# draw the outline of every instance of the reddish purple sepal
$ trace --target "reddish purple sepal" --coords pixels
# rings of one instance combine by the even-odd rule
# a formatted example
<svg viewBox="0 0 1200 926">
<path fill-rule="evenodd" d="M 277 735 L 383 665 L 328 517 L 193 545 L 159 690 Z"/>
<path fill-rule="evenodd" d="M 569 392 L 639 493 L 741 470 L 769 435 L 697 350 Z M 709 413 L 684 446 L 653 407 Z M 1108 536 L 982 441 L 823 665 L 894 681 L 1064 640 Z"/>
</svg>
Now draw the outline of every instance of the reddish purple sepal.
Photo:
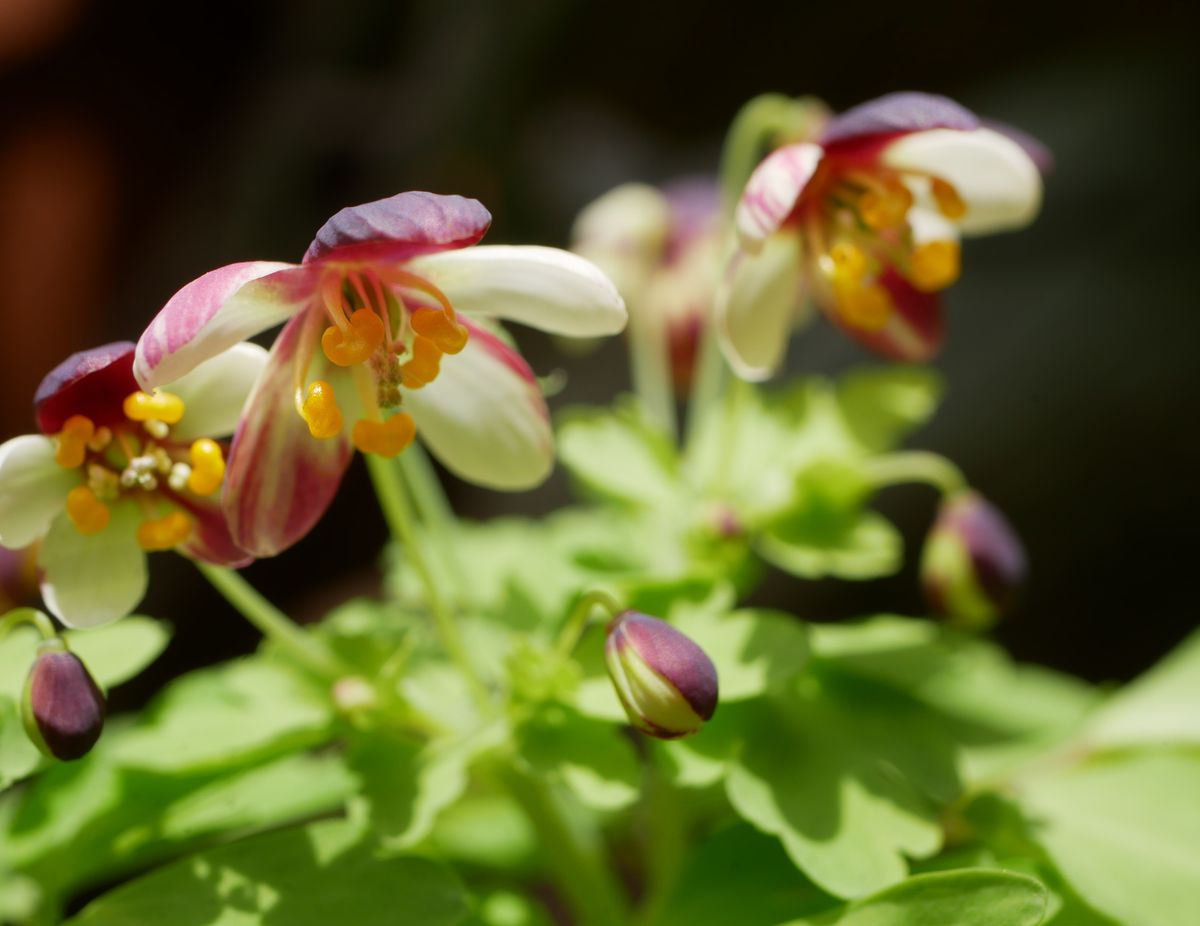
<svg viewBox="0 0 1200 926">
<path fill-rule="evenodd" d="M 61 650 L 39 653 L 28 679 L 23 710 L 27 729 L 32 739 L 53 757 L 65 761 L 81 758 L 94 746 L 102 731 L 106 709 L 105 698 L 82 662 L 72 652 Z"/>
<path fill-rule="evenodd" d="M 978 585 L 1000 610 L 1010 607 L 1028 572 L 1027 558 L 1020 539 L 1008 520 L 997 508 L 976 492 L 970 491 L 957 495 L 943 506 L 933 530 L 956 533 L 967 549 Z"/>
<path fill-rule="evenodd" d="M 38 428 L 45 434 L 55 434 L 61 431 L 63 423 L 73 415 L 83 415 L 91 419 L 97 426 L 114 424 L 124 420 L 122 404 L 125 398 L 139 388 L 132 371 L 135 345 L 130 342 L 116 342 L 73 354 L 52 370 L 42 381 L 35 394 L 34 407 Z"/>
<path fill-rule="evenodd" d="M 173 500 L 194 518 L 194 529 L 187 541 L 177 548 L 179 552 L 193 559 L 212 564 L 232 568 L 241 568 L 250 564 L 255 559 L 252 555 L 238 546 L 232 536 L 225 515 L 217 498 L 200 499 L 183 495 L 176 495 Z"/>
<path fill-rule="evenodd" d="M 699 717 L 706 721 L 714 715 L 718 700 L 718 679 L 716 670 L 711 660 L 701 647 L 684 634 L 662 620 L 635 611 L 626 611 L 617 618 L 609 639 L 616 646 L 631 646 L 641 659 L 659 675 L 675 687 Z"/>
<path fill-rule="evenodd" d="M 856 106 L 832 118 L 827 125 L 819 143 L 827 147 L 839 146 L 878 136 L 902 134 L 939 128 L 970 130 L 980 127 L 979 118 L 955 101 L 943 96 L 909 91 L 889 94 Z"/>
<path fill-rule="evenodd" d="M 466 247 L 479 241 L 490 227 L 491 216 L 487 209 L 476 200 L 454 195 L 443 195 L 424 192 L 405 192 L 385 199 L 341 209 L 318 230 L 303 259 L 304 263 L 322 260 L 373 261 L 402 261 L 418 255 Z"/>
</svg>

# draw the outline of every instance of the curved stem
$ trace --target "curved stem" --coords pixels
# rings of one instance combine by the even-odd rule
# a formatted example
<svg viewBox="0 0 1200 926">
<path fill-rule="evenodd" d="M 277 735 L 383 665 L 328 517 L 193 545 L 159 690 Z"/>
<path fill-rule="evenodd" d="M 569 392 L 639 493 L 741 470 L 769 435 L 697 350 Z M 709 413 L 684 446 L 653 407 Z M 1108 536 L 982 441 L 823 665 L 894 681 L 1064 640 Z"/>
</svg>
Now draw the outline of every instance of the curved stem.
<svg viewBox="0 0 1200 926">
<path fill-rule="evenodd" d="M 578 600 L 564 624 L 558 638 L 555 651 L 564 659 L 571 655 L 587 628 L 593 609 L 602 606 L 612 618 L 625 609 L 613 595 L 601 590 L 594 590 L 586 593 Z"/>
<path fill-rule="evenodd" d="M 922 482 L 933 486 L 945 495 L 953 494 L 968 487 L 967 479 L 956 465 L 941 455 L 927 451 L 902 451 L 881 456 L 869 461 L 866 466 L 866 473 L 876 487 L 912 482 Z"/>
<path fill-rule="evenodd" d="M 424 587 L 428 606 L 438 635 L 448 655 L 462 673 L 478 705 L 485 708 L 490 703 L 486 689 L 470 660 L 456 622 L 439 590 L 435 577 L 417 542 L 413 527 L 412 507 L 396 461 L 365 453 L 368 469 L 387 523 L 394 538 L 404 549 L 406 557 Z"/>
<path fill-rule="evenodd" d="M 288 653 L 298 662 L 318 675 L 333 678 L 342 674 L 342 667 L 336 657 L 321 643 L 297 625 L 234 570 L 194 560 L 197 568 L 233 608 L 275 645 Z"/>
<path fill-rule="evenodd" d="M 0 641 L 15 628 L 24 624 L 29 624 L 36 628 L 41 636 L 43 641 L 57 639 L 58 635 L 56 627 L 47 615 L 36 609 L 27 607 L 22 607 L 9 611 L 0 618 Z"/>
</svg>

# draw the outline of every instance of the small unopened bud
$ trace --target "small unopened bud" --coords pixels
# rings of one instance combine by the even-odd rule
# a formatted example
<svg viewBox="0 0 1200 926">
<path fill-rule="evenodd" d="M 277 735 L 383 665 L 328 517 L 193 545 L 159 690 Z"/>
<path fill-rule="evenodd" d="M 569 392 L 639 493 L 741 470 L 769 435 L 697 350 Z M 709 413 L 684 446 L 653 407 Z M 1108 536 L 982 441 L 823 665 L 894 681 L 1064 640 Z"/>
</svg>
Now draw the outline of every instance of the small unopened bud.
<svg viewBox="0 0 1200 926">
<path fill-rule="evenodd" d="M 63 641 L 55 639 L 41 644 L 36 660 L 28 676 L 22 706 L 24 725 L 29 738 L 45 755 L 65 761 L 78 759 L 90 751 L 101 734 L 106 710 L 105 698 L 81 660 L 67 649 Z"/>
<path fill-rule="evenodd" d="M 921 579 L 927 601 L 934 612 L 972 629 L 982 629 L 993 623 L 1012 603 L 1027 573 L 1026 556 L 1020 540 L 1005 517 L 979 494 L 969 490 L 958 493 L 944 501 L 926 542 L 921 562 Z"/>
<path fill-rule="evenodd" d="M 715 667 L 705 652 L 688 637 L 663 621 L 637 612 L 626 611 L 616 617 L 609 626 L 605 649 L 607 668 L 619 698 L 633 726 L 652 737 L 671 739 L 695 734 L 714 713 L 718 698 L 718 680 Z"/>
</svg>

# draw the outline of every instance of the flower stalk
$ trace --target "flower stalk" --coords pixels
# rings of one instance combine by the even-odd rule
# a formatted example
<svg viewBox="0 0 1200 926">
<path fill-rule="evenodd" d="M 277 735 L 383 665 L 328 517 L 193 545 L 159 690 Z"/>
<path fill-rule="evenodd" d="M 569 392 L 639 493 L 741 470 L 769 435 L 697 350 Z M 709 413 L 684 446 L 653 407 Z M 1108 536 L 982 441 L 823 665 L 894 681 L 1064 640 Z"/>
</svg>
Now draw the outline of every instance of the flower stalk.
<svg viewBox="0 0 1200 926">
<path fill-rule="evenodd" d="M 893 485 L 916 482 L 929 484 L 946 496 L 954 494 L 968 487 L 966 477 L 956 465 L 941 455 L 927 451 L 904 451 L 881 456 L 869 461 L 866 466 L 867 476 L 877 488 Z"/>
<path fill-rule="evenodd" d="M 11 631 L 20 626 L 27 624 L 35 627 L 44 641 L 56 639 L 58 635 L 57 630 L 48 616 L 34 608 L 22 607 L 10 611 L 0 618 L 0 640 L 4 639 Z"/>
<path fill-rule="evenodd" d="M 610 618 L 615 617 L 625 609 L 614 596 L 603 590 L 593 590 L 584 594 L 575 605 L 563 626 L 556 644 L 556 652 L 564 659 L 570 656 L 579 643 L 589 624 L 595 608 L 600 607 L 604 609 Z"/>
</svg>

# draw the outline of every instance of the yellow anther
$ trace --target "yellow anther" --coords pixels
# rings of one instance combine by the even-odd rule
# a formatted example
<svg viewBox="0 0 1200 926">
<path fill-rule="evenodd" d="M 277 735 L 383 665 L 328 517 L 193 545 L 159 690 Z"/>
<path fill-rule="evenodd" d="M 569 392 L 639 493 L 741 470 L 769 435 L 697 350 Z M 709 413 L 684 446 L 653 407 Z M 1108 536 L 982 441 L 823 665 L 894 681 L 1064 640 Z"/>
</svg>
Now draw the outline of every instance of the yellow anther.
<svg viewBox="0 0 1200 926">
<path fill-rule="evenodd" d="M 868 268 L 866 256 L 861 249 L 851 243 L 842 241 L 834 244 L 829 253 L 833 262 L 834 274 L 839 280 L 858 281 L 864 276 Z"/>
<path fill-rule="evenodd" d="M 433 381 L 439 373 L 442 351 L 434 341 L 419 334 L 413 341 L 411 358 L 401 365 L 402 384 L 405 388 L 418 389 Z"/>
<path fill-rule="evenodd" d="M 327 381 L 319 380 L 313 382 L 308 388 L 301 409 L 301 414 L 308 425 L 310 433 L 314 438 L 322 439 L 335 437 L 341 432 L 343 424 L 342 414 L 338 406 L 332 386 Z"/>
<path fill-rule="evenodd" d="M 185 409 L 184 403 L 180 397 L 171 393 L 159 391 L 152 393 L 137 391 L 126 397 L 123 404 L 123 411 L 127 418 L 133 421 L 142 422 L 157 420 L 170 425 L 177 423 L 183 416 Z"/>
<path fill-rule="evenodd" d="M 411 416 L 404 412 L 399 412 L 384 421 L 361 419 L 355 423 L 352 434 L 352 439 L 355 447 L 362 452 L 375 454 L 385 457 L 395 457 L 409 446 L 414 438 L 417 426 Z"/>
<path fill-rule="evenodd" d="M 944 180 L 934 177 L 931 182 L 931 193 L 941 214 L 947 218 L 953 220 L 961 219 L 967 211 L 967 206 L 954 186 Z"/>
<path fill-rule="evenodd" d="M 172 549 L 188 539 L 192 532 L 193 526 L 192 519 L 184 512 L 176 510 L 161 518 L 144 521 L 139 525 L 137 532 L 137 540 L 140 547 L 147 551 L 160 551 Z"/>
<path fill-rule="evenodd" d="M 324 331 L 321 341 L 323 351 L 330 361 L 339 366 L 347 367 L 368 360 L 385 340 L 385 327 L 381 318 L 369 308 L 360 308 L 352 314 L 346 327 L 330 326 Z"/>
<path fill-rule="evenodd" d="M 86 456 L 88 442 L 92 440 L 95 434 L 95 427 L 90 419 L 82 415 L 73 415 L 65 421 L 59 434 L 55 455 L 56 464 L 65 468 L 76 468 L 82 465 Z"/>
<path fill-rule="evenodd" d="M 876 187 L 870 188 L 860 195 L 857 204 L 859 213 L 864 223 L 873 229 L 878 230 L 898 227 L 904 223 L 907 214 L 913 203 L 912 193 L 899 180 L 891 179 Z"/>
<path fill-rule="evenodd" d="M 226 466 L 220 445 L 212 439 L 204 438 L 194 441 L 190 448 L 191 470 L 187 480 L 187 487 L 194 495 L 207 496 L 214 494 L 220 487 L 224 477 Z"/>
<path fill-rule="evenodd" d="M 98 534 L 108 526 L 111 516 L 108 506 L 99 500 L 93 490 L 84 484 L 71 489 L 66 498 L 66 513 L 79 533 L 86 535 Z"/>
<path fill-rule="evenodd" d="M 887 290 L 879 284 L 872 284 L 865 287 L 848 288 L 840 292 L 838 301 L 839 311 L 848 324 L 866 331 L 877 331 L 886 326 L 894 310 L 893 302 Z"/>
<path fill-rule="evenodd" d="M 909 278 L 915 287 L 924 292 L 936 292 L 949 286 L 957 280 L 960 274 L 960 247 L 955 241 L 936 240 L 921 244 L 915 248 L 912 254 Z"/>
<path fill-rule="evenodd" d="M 462 324 L 453 319 L 442 309 L 421 308 L 412 313 L 411 326 L 416 333 L 434 342 L 444 354 L 458 354 L 465 346 L 469 337 L 468 329 Z"/>
</svg>

